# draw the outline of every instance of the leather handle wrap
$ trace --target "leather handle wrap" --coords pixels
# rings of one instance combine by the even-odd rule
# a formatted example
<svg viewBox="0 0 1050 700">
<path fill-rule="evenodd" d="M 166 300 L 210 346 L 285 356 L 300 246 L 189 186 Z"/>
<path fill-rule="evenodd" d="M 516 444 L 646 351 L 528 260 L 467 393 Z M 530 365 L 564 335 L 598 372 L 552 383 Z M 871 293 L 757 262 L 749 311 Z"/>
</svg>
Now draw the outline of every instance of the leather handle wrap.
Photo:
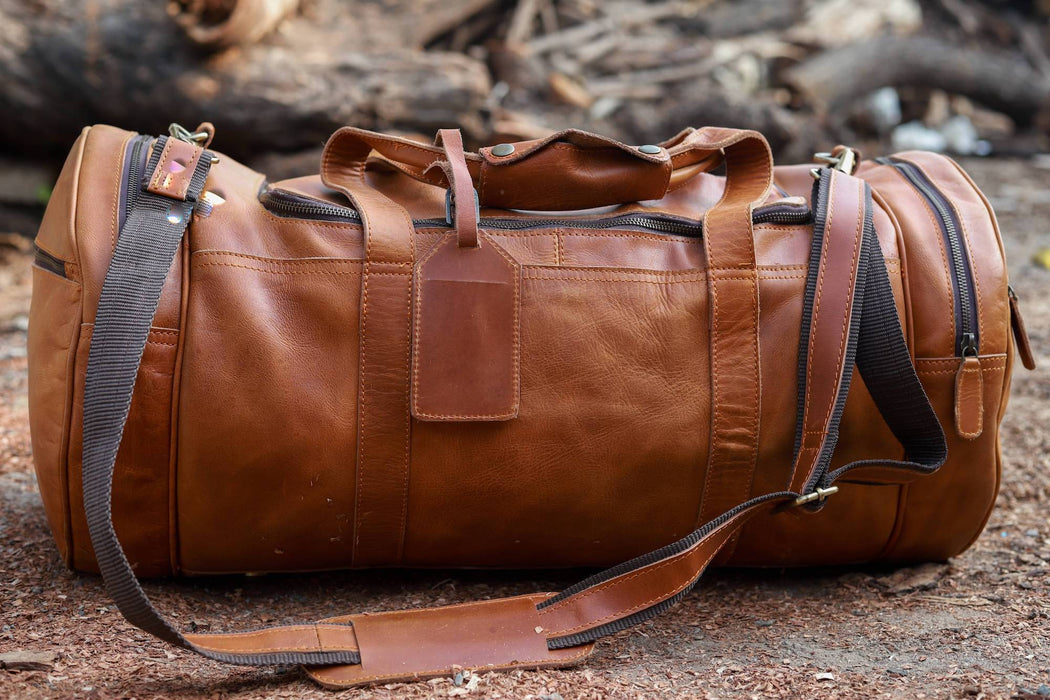
<svg viewBox="0 0 1050 700">
<path fill-rule="evenodd" d="M 675 185 L 697 173 L 713 169 L 723 162 L 722 146 L 734 133 L 738 139 L 754 141 L 764 147 L 765 141 L 757 132 L 710 127 L 698 130 L 688 129 L 661 145 L 653 154 L 608 138 L 573 129 L 555 133 L 543 139 L 515 143 L 509 155 L 496 155 L 492 147 L 463 155 L 481 206 L 501 208 L 557 211 L 582 209 L 663 198 Z M 449 182 L 432 164 L 446 159 L 442 146 L 345 126 L 328 139 L 322 161 L 322 175 L 328 185 L 337 190 L 347 176 L 359 177 L 372 151 L 400 172 L 420 181 L 444 188 Z M 771 177 L 772 163 L 753 162 L 756 172 L 737 172 L 727 177 L 747 181 Z M 339 164 L 341 168 L 329 170 L 330 164 Z"/>
</svg>

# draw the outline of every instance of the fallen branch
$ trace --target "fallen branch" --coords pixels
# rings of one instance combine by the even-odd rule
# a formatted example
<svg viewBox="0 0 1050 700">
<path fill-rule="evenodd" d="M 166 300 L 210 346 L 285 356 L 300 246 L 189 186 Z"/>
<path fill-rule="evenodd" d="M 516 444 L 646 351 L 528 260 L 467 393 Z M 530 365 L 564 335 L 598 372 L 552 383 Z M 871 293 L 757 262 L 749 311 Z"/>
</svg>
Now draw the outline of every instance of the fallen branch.
<svg viewBox="0 0 1050 700">
<path fill-rule="evenodd" d="M 838 112 L 854 101 L 881 87 L 936 87 L 946 92 L 961 94 L 1009 116 L 1021 124 L 1028 124 L 1050 106 L 1050 82 L 1025 63 L 1010 56 L 950 45 L 927 37 L 886 37 L 821 53 L 788 71 L 786 77 L 787 83 L 799 91 L 824 113 Z"/>
<path fill-rule="evenodd" d="M 540 54 L 556 50 L 571 48 L 602 34 L 618 29 L 624 29 L 641 24 L 674 17 L 687 17 L 696 13 L 696 7 L 684 2 L 672 1 L 642 7 L 634 10 L 623 12 L 615 16 L 607 16 L 562 30 L 544 35 L 530 41 L 528 45 L 533 52 Z"/>
<path fill-rule="evenodd" d="M 167 15 L 162 3 L 116 0 L 103 4 L 87 0 L 40 0 L 34 3 L 0 0 L 0 23 L 20 30 L 0 32 L 0 112 L 0 141 L 11 151 L 64 153 L 85 123 L 106 122 L 149 133 L 163 132 L 171 121 L 190 124 L 213 119 L 218 126 L 218 146 L 237 158 L 267 150 L 292 150 L 318 146 L 340 125 L 424 130 L 458 124 L 475 134 L 485 130 L 478 117 L 492 86 L 484 63 L 459 53 L 418 51 L 410 48 L 358 51 L 345 33 L 303 17 L 287 18 L 288 29 L 270 41 L 230 49 L 205 59 Z M 347 22 L 366 20 L 348 16 Z"/>
<path fill-rule="evenodd" d="M 201 0 L 181 0 L 169 6 L 176 21 L 193 41 L 207 47 L 224 47 L 254 43 L 275 29 L 283 19 L 297 9 L 299 0 L 235 0 L 231 2 L 205 2 Z"/>
</svg>

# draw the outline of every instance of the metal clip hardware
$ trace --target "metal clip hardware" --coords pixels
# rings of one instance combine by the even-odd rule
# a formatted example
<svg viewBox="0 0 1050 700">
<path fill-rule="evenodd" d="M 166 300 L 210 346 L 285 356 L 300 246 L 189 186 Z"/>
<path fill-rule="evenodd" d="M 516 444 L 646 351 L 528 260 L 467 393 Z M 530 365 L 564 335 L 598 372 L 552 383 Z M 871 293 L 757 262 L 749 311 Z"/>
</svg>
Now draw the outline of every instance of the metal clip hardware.
<svg viewBox="0 0 1050 700">
<path fill-rule="evenodd" d="M 858 164 L 858 154 L 854 149 L 847 147 L 843 147 L 837 153 L 827 152 L 819 152 L 814 155 L 814 160 L 824 164 L 825 166 L 842 172 L 851 175 L 855 172 Z M 814 168 L 810 171 L 815 179 L 820 179 L 820 168 Z"/>
<path fill-rule="evenodd" d="M 800 496 L 794 500 L 794 505 L 798 506 L 816 501 L 823 502 L 829 496 L 838 492 L 840 487 L 834 486 L 826 488 L 817 487 L 813 492 Z"/>
<path fill-rule="evenodd" d="M 170 123 L 168 130 L 170 136 L 177 139 L 191 143 L 198 144 L 202 143 L 207 140 L 209 135 L 207 131 L 191 132 L 187 129 L 179 124 L 175 123 Z"/>
<path fill-rule="evenodd" d="M 451 188 L 446 191 L 445 206 L 445 220 L 448 226 L 454 226 L 454 217 L 456 205 Z M 480 202 L 477 190 L 473 188 L 475 209 L 475 221 L 480 222 Z"/>
</svg>

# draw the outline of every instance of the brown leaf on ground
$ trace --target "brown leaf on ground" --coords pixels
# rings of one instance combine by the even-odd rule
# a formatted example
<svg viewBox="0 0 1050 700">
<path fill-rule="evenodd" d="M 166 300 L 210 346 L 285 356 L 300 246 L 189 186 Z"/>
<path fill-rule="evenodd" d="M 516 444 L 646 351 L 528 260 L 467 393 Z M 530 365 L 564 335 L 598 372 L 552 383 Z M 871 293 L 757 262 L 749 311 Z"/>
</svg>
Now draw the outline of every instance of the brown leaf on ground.
<svg viewBox="0 0 1050 700">
<path fill-rule="evenodd" d="M 913 567 L 902 569 L 877 579 L 877 583 L 886 588 L 889 593 L 896 595 L 928 590 L 935 588 L 940 580 L 948 574 L 950 568 L 948 564 L 928 563 Z"/>
</svg>

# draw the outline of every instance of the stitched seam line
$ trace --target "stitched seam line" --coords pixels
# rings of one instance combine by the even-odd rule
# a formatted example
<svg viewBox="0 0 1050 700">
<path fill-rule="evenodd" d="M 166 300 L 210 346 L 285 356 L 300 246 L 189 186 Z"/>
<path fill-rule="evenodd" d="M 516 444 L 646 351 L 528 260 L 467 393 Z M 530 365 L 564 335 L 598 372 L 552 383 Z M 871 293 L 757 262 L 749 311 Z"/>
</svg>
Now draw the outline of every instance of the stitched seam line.
<svg viewBox="0 0 1050 700">
<path fill-rule="evenodd" d="M 593 643 L 586 643 L 582 651 L 572 656 L 526 660 L 518 660 L 510 662 L 489 664 L 471 668 L 476 671 L 487 670 L 507 670 L 515 668 L 528 668 L 534 664 L 540 664 L 547 666 L 570 665 L 574 662 L 586 657 L 592 652 Z M 378 680 L 393 680 L 406 677 L 406 673 L 393 673 L 368 676 L 356 678 L 346 683 L 338 684 L 332 684 L 347 687 Z M 449 670 L 448 666 L 442 668 L 408 672 L 408 677 L 435 674 L 446 674 Z"/>
<path fill-rule="evenodd" d="M 916 371 L 923 375 L 948 374 L 956 374 L 958 370 L 956 369 L 948 369 L 930 370 L 920 369 Z M 994 366 L 986 367 L 982 366 L 981 372 L 1000 370 L 1004 369 L 1004 365 Z"/>
<path fill-rule="evenodd" d="M 418 277 L 415 281 L 415 309 L 413 309 L 413 327 L 414 331 L 412 345 L 412 409 L 418 416 L 427 417 L 436 417 L 422 411 L 419 407 L 419 368 L 420 346 L 422 339 L 422 294 L 423 282 Z M 421 272 L 426 263 L 431 259 L 438 249 L 445 245 L 451 236 L 451 232 L 443 235 L 422 260 L 418 263 L 417 270 Z"/>
<path fill-rule="evenodd" d="M 370 275 L 367 274 L 370 264 L 366 264 L 365 268 L 366 274 L 362 278 L 362 304 L 361 319 L 359 331 L 359 373 L 358 396 L 358 441 L 355 497 L 354 501 L 355 509 L 353 541 L 351 554 L 352 562 L 356 564 L 361 531 L 361 510 L 360 506 L 362 486 L 365 463 L 367 433 L 366 428 L 368 397 L 366 382 L 367 370 L 367 335 L 368 285 Z"/>
<path fill-rule="evenodd" d="M 686 279 L 672 279 L 664 280 L 638 279 L 611 277 L 563 276 L 551 275 L 533 275 L 525 274 L 522 279 L 545 281 L 568 281 L 641 283 L 646 284 L 659 285 L 682 284 L 707 281 L 707 276 L 699 275 Z M 781 280 L 804 279 L 805 274 L 795 275 L 760 275 L 758 280 Z M 749 280 L 751 277 L 724 277 L 718 279 L 743 280 Z"/>
<path fill-rule="evenodd" d="M 616 612 L 567 630 L 559 630 L 556 636 L 566 636 L 584 630 L 591 629 L 611 620 L 622 618 L 649 607 L 654 603 L 665 600 L 678 594 L 692 583 L 692 578 L 666 592 L 655 596 L 646 601 L 635 605 L 627 609 Z M 721 548 L 720 548 L 703 560 L 698 571 L 703 571 Z"/>
<path fill-rule="evenodd" d="M 976 418 L 976 426 L 973 431 L 964 429 L 959 420 L 960 417 L 957 413 L 957 428 L 963 437 L 972 439 L 978 437 L 983 431 L 984 403 L 983 400 L 983 368 L 979 366 L 977 369 L 970 368 L 962 369 L 962 376 L 959 382 L 960 384 L 965 375 L 976 375 L 976 381 L 978 382 L 980 393 L 978 404 L 978 412 Z M 958 396 L 960 393 L 957 387 L 956 392 Z"/>
<path fill-rule="evenodd" d="M 361 267 L 366 261 L 361 259 L 351 258 L 327 257 L 279 258 L 267 257 L 233 251 L 215 250 L 198 250 L 191 254 L 193 258 L 215 257 L 231 257 L 270 264 L 280 265 L 346 264 Z"/>
<path fill-rule="evenodd" d="M 814 308 L 810 344 L 814 348 L 819 314 L 821 310 L 821 299 L 824 276 L 830 256 L 829 252 L 833 229 L 831 225 L 832 210 L 834 206 L 834 197 L 830 202 L 826 228 L 825 245 L 821 273 L 816 302 Z M 864 221 L 864 216 L 859 216 L 854 234 L 854 244 L 850 259 L 850 268 L 849 289 L 855 289 L 858 261 L 858 256 Z M 843 320 L 840 336 L 840 344 L 835 357 L 835 366 L 841 366 L 843 356 L 848 339 L 854 301 L 850 299 L 847 304 L 846 314 Z M 836 402 L 834 395 L 825 412 L 818 424 L 826 429 Z M 812 369 L 813 363 L 807 363 L 807 387 L 811 386 Z M 808 389 L 804 416 L 808 416 L 810 411 L 811 395 Z M 835 385 L 836 395 L 843 378 L 841 371 Z M 861 201 L 863 201 L 863 184 L 858 182 L 858 187 L 861 191 Z M 808 421 L 804 420 L 802 424 L 806 425 Z"/>
<path fill-rule="evenodd" d="M 954 339 L 957 335 L 954 302 L 954 287 L 948 261 L 946 245 L 941 234 L 936 237 L 938 249 L 941 255 L 942 269 L 944 273 L 947 292 L 946 298 L 947 304 L 947 317 L 950 321 L 952 344 L 954 350 Z M 907 190 L 913 193 L 914 197 L 920 202 L 922 209 L 925 213 L 932 230 L 941 231 L 941 226 L 932 210 L 930 205 L 922 195 L 897 168 L 892 168 L 893 172 L 907 185 Z"/>
<path fill-rule="evenodd" d="M 174 140 L 173 138 L 169 138 L 166 142 L 159 159 L 151 180 L 150 189 L 160 189 L 160 179 L 163 173 L 165 164 L 170 153 Z"/>
<path fill-rule="evenodd" d="M 520 281 L 515 274 L 514 293 L 513 327 L 512 392 L 513 396 L 512 405 L 508 410 L 500 413 L 478 414 L 455 414 L 426 412 L 419 408 L 419 362 L 421 338 L 422 294 L 423 283 L 416 284 L 416 308 L 414 314 L 414 329 L 412 375 L 412 409 L 418 417 L 438 420 L 443 419 L 486 419 L 495 420 L 513 417 L 520 400 Z M 513 272 L 518 269 L 514 260 L 493 241 L 489 238 L 489 243 L 493 248 L 508 264 Z M 446 240 L 453 234 L 450 233 L 443 237 L 420 264 L 420 269 L 438 249 L 447 244 Z"/>
<path fill-rule="evenodd" d="M 248 270 L 267 274 L 286 275 L 342 275 L 357 276 L 362 274 L 360 270 L 345 270 L 347 271 L 317 269 L 311 270 L 275 270 L 245 265 L 240 265 L 233 263 L 225 263 L 214 262 L 210 263 L 200 263 L 197 267 L 227 267 Z"/>
<path fill-rule="evenodd" d="M 342 632 L 347 630 L 346 625 L 314 623 L 309 625 L 300 624 L 279 626 L 266 629 L 247 632 L 230 632 L 212 635 L 197 635 L 201 637 L 206 637 L 228 639 L 235 639 L 243 641 L 271 636 L 275 633 L 300 630 L 305 632 L 309 627 L 315 631 L 319 628 L 326 630 Z M 222 651 L 221 647 L 212 646 L 206 648 Z M 194 642 L 198 646 L 206 647 L 205 643 Z"/>
<path fill-rule="evenodd" d="M 121 182 L 124 176 L 124 169 L 123 167 L 124 155 L 132 139 L 135 138 L 135 134 L 129 134 L 123 142 L 119 153 L 118 167 L 113 168 L 115 173 L 114 202 L 112 206 L 112 216 L 110 233 L 111 243 L 111 253 L 115 251 L 119 225 L 120 199 Z M 130 196 L 130 190 L 136 184 L 129 182 L 127 196 Z M 72 205 L 76 206 L 75 198 Z"/>
<path fill-rule="evenodd" d="M 958 221 L 962 229 L 961 236 L 963 249 L 962 254 L 968 258 L 974 289 L 974 298 L 977 309 L 977 316 L 974 320 L 979 333 L 984 324 L 981 322 L 983 317 L 983 309 L 982 296 L 976 266 L 972 263 L 976 259 L 973 255 L 970 240 L 970 236 L 965 217 L 961 215 L 954 202 L 941 190 L 942 195 Z M 915 167 L 932 183 L 934 181 L 920 163 L 909 161 Z M 950 159 L 943 156 L 940 157 L 952 164 L 955 162 Z"/>
<path fill-rule="evenodd" d="M 957 369 L 961 361 L 960 357 L 954 357 L 950 358 L 916 358 L 915 363 L 926 365 L 948 365 Z M 991 354 L 989 355 L 979 355 L 978 357 L 981 362 L 982 366 L 986 363 L 1005 363 L 1007 356 L 1004 354 Z"/>
<path fill-rule="evenodd" d="M 402 504 L 399 525 L 397 560 L 400 564 L 403 557 L 404 545 L 407 524 L 408 496 L 410 480 L 411 448 L 411 408 L 408 401 L 405 401 L 404 436 L 404 467 L 402 473 Z M 413 349 L 412 340 L 413 333 L 412 318 L 412 293 L 413 281 L 410 277 L 405 292 L 405 335 L 404 342 L 405 350 L 404 369 L 410 375 Z M 410 376 L 405 376 L 405 391 L 409 388 Z"/>
</svg>

